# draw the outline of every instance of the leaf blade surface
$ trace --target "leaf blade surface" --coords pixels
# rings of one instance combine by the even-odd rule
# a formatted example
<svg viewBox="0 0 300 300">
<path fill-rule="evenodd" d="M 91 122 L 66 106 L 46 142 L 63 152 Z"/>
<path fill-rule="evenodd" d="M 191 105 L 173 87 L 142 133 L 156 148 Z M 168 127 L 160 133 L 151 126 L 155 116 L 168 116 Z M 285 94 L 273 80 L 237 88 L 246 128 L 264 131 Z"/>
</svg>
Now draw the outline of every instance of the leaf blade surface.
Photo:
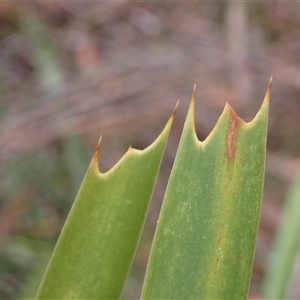
<svg viewBox="0 0 300 300">
<path fill-rule="evenodd" d="M 247 298 L 260 212 L 265 163 L 266 133 L 270 86 L 260 110 L 252 122 L 246 123 L 237 116 L 230 106 L 226 104 L 225 108 L 217 124 L 212 132 L 203 143 L 198 140 L 195 132 L 194 117 L 194 98 L 192 102 L 188 114 L 173 168 L 170 177 L 155 235 L 142 293 L 142 299 L 243 299 Z"/>
<path fill-rule="evenodd" d="M 141 150 L 130 148 L 117 164 L 109 171 L 105 173 L 98 172 L 98 154 L 100 146 L 100 142 L 86 174 L 78 194 L 60 236 L 37 295 L 37 299 L 115 299 L 120 297 L 141 234 L 153 189 L 175 112 L 176 108 L 161 134 L 147 149 Z"/>
</svg>

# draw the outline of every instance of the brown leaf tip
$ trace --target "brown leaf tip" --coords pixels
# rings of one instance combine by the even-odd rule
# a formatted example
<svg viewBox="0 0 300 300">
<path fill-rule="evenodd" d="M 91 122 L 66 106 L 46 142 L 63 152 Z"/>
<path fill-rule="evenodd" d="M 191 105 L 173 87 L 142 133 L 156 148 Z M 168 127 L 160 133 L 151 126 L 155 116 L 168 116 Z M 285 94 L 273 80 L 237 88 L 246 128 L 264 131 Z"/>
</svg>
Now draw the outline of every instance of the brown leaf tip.
<svg viewBox="0 0 300 300">
<path fill-rule="evenodd" d="M 192 101 L 194 101 L 195 103 L 196 97 L 196 84 L 195 82 L 193 90 Z"/>
<path fill-rule="evenodd" d="M 93 158 L 91 162 L 91 165 L 96 165 L 98 168 L 98 161 L 100 150 L 101 143 L 102 137 L 103 136 L 101 136 L 98 142 L 94 153 Z"/>
<path fill-rule="evenodd" d="M 268 91 L 270 92 L 272 87 L 273 81 L 273 75 L 271 75 L 268 87 Z"/>
<path fill-rule="evenodd" d="M 178 107 L 179 103 L 180 100 L 178 100 L 172 113 L 171 118 L 174 118 L 177 112 Z"/>
</svg>

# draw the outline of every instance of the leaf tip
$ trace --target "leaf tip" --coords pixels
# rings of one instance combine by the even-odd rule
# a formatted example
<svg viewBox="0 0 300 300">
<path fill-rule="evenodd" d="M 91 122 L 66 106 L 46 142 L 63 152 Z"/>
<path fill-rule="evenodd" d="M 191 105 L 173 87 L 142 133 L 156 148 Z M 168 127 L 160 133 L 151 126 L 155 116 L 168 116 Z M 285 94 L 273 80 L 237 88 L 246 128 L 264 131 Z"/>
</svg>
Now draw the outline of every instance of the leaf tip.
<svg viewBox="0 0 300 300">
<path fill-rule="evenodd" d="M 195 82 L 193 90 L 192 101 L 194 101 L 195 103 L 196 95 L 196 84 Z"/>
<path fill-rule="evenodd" d="M 195 107 L 196 95 L 196 84 L 194 84 L 194 86 L 191 100 L 189 108 L 189 112 L 192 116 L 191 115 L 193 122 L 194 120 L 194 111 Z"/>
<path fill-rule="evenodd" d="M 273 75 L 271 75 L 269 83 L 265 97 L 264 101 L 265 101 L 269 102 L 270 100 L 271 91 L 273 82 Z"/>
<path fill-rule="evenodd" d="M 165 131 L 166 133 L 169 129 L 170 130 L 172 124 L 174 120 L 175 116 L 176 115 L 180 100 L 178 100 L 170 117 L 163 131 L 162 131 L 160 135 L 162 135 Z"/>
<path fill-rule="evenodd" d="M 272 85 L 273 81 L 273 74 L 270 78 L 270 79 L 266 93 L 262 104 L 260 109 L 255 117 L 250 123 L 250 124 L 260 117 L 261 115 L 268 114 L 270 100 L 271 94 Z"/>
<path fill-rule="evenodd" d="M 102 137 L 101 135 L 100 137 L 96 147 L 93 157 L 91 162 L 90 167 L 94 167 L 96 166 L 99 171 L 98 159 L 99 157 L 101 143 Z"/>
<path fill-rule="evenodd" d="M 185 125 L 188 131 L 192 132 L 191 133 L 195 138 L 195 140 L 199 141 L 199 140 L 196 133 L 195 118 L 195 111 L 196 93 L 196 84 L 194 84 L 193 92 L 188 111 L 188 114 L 186 120 Z"/>
<path fill-rule="evenodd" d="M 178 107 L 180 100 L 178 100 L 176 104 L 172 114 L 171 117 L 172 118 L 174 118 L 177 112 Z"/>
<path fill-rule="evenodd" d="M 269 83 L 268 89 L 271 90 L 273 82 L 273 75 L 271 75 Z"/>
</svg>

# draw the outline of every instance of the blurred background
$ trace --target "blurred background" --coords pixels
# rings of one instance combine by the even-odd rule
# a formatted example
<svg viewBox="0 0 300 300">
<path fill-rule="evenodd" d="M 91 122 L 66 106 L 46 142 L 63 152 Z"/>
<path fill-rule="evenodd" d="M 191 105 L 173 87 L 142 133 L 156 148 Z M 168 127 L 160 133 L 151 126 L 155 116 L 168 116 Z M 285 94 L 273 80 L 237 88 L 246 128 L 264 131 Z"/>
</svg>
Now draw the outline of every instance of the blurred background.
<svg viewBox="0 0 300 300">
<path fill-rule="evenodd" d="M 53 2 L 35 1 L 26 3 L 0 2 L 0 261 L 0 299 L 30 299 L 34 296 L 54 246 L 90 161 L 100 135 L 103 135 L 100 157 L 100 168 L 103 172 L 111 168 L 126 151 L 129 145 L 141 149 L 151 144 L 161 131 L 172 112 L 177 100 L 182 99 L 170 137 L 139 249 L 123 294 L 123 299 L 138 299 L 153 235 L 169 173 L 171 169 L 193 88 L 197 83 L 196 129 L 200 140 L 204 140 L 213 128 L 227 101 L 245 121 L 251 121 L 260 107 L 271 75 L 274 75 L 270 112 L 265 186 L 262 213 L 249 298 L 257 299 L 270 255 L 272 243 L 288 188 L 300 169 L 300 2 L 225 2 L 221 1 L 177 2 Z M 300 284 L 295 282 L 290 291 L 291 298 L 295 298 L 294 289 Z"/>
</svg>

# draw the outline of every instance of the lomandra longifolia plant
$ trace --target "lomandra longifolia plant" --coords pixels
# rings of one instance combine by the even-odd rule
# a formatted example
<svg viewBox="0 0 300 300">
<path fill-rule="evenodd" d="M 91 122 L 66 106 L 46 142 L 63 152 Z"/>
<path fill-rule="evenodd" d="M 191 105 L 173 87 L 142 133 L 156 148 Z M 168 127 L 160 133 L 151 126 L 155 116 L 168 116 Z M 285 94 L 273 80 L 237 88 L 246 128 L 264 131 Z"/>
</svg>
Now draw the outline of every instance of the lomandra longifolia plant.
<svg viewBox="0 0 300 300">
<path fill-rule="evenodd" d="M 239 118 L 227 103 L 215 127 L 205 141 L 199 141 L 196 135 L 194 120 L 195 90 L 191 101 L 173 168 L 171 173 L 159 218 L 148 265 L 141 298 L 146 299 L 247 299 L 260 212 L 265 163 L 267 123 L 271 81 L 263 103 L 254 119 L 248 123 Z M 56 246 L 37 295 L 36 299 L 119 299 L 139 241 L 144 224 L 151 197 L 168 137 L 176 111 L 177 106 L 160 135 L 148 148 L 141 150 L 130 148 L 117 164 L 106 173 L 99 172 L 98 163 L 100 141 Z"/>
</svg>

